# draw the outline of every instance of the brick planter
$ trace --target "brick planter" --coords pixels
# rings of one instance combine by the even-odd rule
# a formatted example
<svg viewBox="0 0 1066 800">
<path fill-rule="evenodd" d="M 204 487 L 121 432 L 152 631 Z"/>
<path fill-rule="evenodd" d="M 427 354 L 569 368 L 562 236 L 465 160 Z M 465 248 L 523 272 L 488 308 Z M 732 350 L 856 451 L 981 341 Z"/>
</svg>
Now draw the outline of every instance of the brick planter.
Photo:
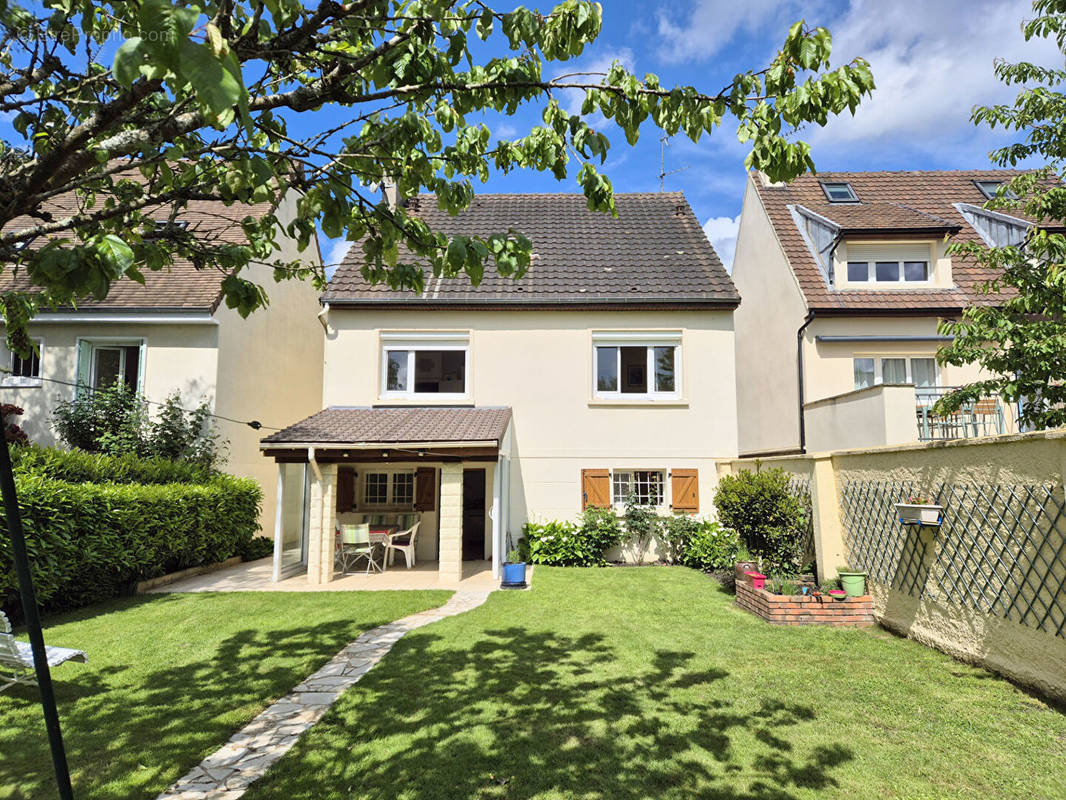
<svg viewBox="0 0 1066 800">
<path fill-rule="evenodd" d="M 738 606 L 763 618 L 773 624 L 784 625 L 822 625 L 860 627 L 873 626 L 872 598 L 868 595 L 857 597 L 849 597 L 840 602 L 824 595 L 819 597 L 799 595 L 776 595 L 768 591 L 754 589 L 750 582 L 738 581 L 736 585 L 736 602 Z"/>
</svg>

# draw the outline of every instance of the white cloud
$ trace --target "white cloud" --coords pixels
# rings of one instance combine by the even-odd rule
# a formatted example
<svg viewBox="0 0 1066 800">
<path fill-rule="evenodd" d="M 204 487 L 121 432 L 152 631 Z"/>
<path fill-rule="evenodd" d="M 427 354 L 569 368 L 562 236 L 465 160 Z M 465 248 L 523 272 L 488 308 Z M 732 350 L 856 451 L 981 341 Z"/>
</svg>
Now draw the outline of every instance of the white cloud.
<svg viewBox="0 0 1066 800">
<path fill-rule="evenodd" d="M 659 57 L 667 63 L 676 63 L 708 60 L 716 55 L 741 32 L 756 33 L 768 32 L 771 24 L 777 27 L 782 42 L 788 25 L 805 15 L 811 16 L 813 2 L 799 3 L 794 0 L 748 0 L 725 2 L 721 0 L 697 0 L 679 15 L 677 2 L 657 11 L 657 31 L 660 38 Z"/>
<path fill-rule="evenodd" d="M 1031 0 L 912 0 L 888 3 L 877 0 L 853 0 L 849 9 L 829 26 L 834 36 L 834 64 L 840 64 L 858 55 L 870 61 L 877 87 L 873 96 L 862 101 L 854 118 L 847 113 L 830 121 L 829 126 L 803 134 L 808 141 L 820 146 L 883 143 L 950 155 L 950 148 L 961 139 L 971 140 L 979 133 L 969 120 L 973 105 L 1010 101 L 1018 89 L 1003 86 L 993 75 L 994 58 L 1048 63 L 1059 54 L 1053 44 L 1042 41 L 1025 42 L 1020 30 L 1022 20 L 1032 16 Z"/>
<path fill-rule="evenodd" d="M 732 218 L 727 216 L 710 218 L 703 224 L 703 229 L 725 267 L 727 272 L 731 274 L 740 220 L 740 214 Z"/>
<path fill-rule="evenodd" d="M 332 274 L 344 259 L 352 246 L 352 242 L 342 239 L 336 239 L 332 240 L 327 240 L 327 244 L 323 249 L 323 261 L 327 277 L 332 279 Z"/>
</svg>

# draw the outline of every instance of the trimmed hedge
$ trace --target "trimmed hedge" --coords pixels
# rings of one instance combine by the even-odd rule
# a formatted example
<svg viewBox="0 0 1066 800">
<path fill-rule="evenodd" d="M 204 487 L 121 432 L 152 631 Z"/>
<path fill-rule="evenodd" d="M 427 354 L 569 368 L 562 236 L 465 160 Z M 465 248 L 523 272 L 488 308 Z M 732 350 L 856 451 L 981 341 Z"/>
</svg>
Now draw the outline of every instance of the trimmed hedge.
<svg viewBox="0 0 1066 800">
<path fill-rule="evenodd" d="M 221 561 L 243 551 L 257 530 L 262 490 L 254 480 L 217 475 L 204 483 L 135 484 L 131 483 L 73 483 L 51 479 L 38 474 L 17 475 L 17 486 L 39 603 L 48 610 L 70 610 L 129 592 L 135 582 L 189 567 Z M 6 609 L 20 614 L 16 580 L 7 536 L 0 537 L 0 603 Z M 54 462 L 68 469 L 79 461 L 59 458 Z"/>
<path fill-rule="evenodd" d="M 203 466 L 159 458 L 140 458 L 134 455 L 109 456 L 77 450 L 63 450 L 32 445 L 10 447 L 14 474 L 36 475 L 55 480 L 76 483 L 166 484 L 177 483 L 197 484 L 210 482 L 219 472 Z"/>
</svg>

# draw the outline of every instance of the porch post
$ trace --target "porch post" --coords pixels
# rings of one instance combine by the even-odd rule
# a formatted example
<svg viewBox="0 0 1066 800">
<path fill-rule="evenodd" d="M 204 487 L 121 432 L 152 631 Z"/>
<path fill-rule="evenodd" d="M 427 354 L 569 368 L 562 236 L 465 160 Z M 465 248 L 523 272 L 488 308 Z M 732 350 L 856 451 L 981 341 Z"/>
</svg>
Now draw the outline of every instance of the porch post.
<svg viewBox="0 0 1066 800">
<path fill-rule="evenodd" d="M 308 567 L 308 581 L 314 584 L 327 584 L 333 579 L 336 517 L 336 481 L 337 467 L 333 464 L 320 465 L 311 461 L 312 473 L 310 500 L 310 513 Z"/>
<path fill-rule="evenodd" d="M 280 581 L 282 546 L 283 496 L 283 464 L 279 461 L 276 465 L 278 472 L 276 495 L 276 506 L 272 579 L 276 582 Z"/>
<path fill-rule="evenodd" d="M 493 577 L 498 579 L 500 575 L 500 566 L 505 555 L 501 550 L 503 546 L 502 542 L 501 531 L 503 527 L 501 517 L 503 508 L 502 497 L 502 476 L 501 463 L 502 457 L 499 457 L 493 468 L 493 498 L 491 511 L 492 527 L 492 563 Z"/>
<path fill-rule="evenodd" d="M 439 524 L 439 582 L 458 584 L 462 577 L 462 493 L 463 471 L 461 464 L 442 464 L 441 474 Z"/>
</svg>

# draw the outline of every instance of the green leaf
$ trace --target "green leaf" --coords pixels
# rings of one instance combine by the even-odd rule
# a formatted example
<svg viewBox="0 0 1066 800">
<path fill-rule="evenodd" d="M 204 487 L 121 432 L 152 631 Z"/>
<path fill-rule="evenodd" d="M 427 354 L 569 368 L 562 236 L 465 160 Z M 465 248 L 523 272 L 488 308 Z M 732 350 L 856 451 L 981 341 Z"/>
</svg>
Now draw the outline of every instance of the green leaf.
<svg viewBox="0 0 1066 800">
<path fill-rule="evenodd" d="M 144 56 L 141 37 L 132 37 L 123 43 L 116 52 L 112 68 L 114 76 L 119 83 L 128 87 L 140 76 L 140 67 L 144 61 Z"/>
<path fill-rule="evenodd" d="M 185 39 L 181 47 L 181 59 L 182 65 L 180 73 L 191 85 L 202 105 L 206 107 L 216 119 L 218 127 L 223 127 L 233 121 L 233 110 L 243 95 L 242 87 L 231 71 L 224 66 L 222 60 L 212 52 L 209 46 Z"/>
</svg>

